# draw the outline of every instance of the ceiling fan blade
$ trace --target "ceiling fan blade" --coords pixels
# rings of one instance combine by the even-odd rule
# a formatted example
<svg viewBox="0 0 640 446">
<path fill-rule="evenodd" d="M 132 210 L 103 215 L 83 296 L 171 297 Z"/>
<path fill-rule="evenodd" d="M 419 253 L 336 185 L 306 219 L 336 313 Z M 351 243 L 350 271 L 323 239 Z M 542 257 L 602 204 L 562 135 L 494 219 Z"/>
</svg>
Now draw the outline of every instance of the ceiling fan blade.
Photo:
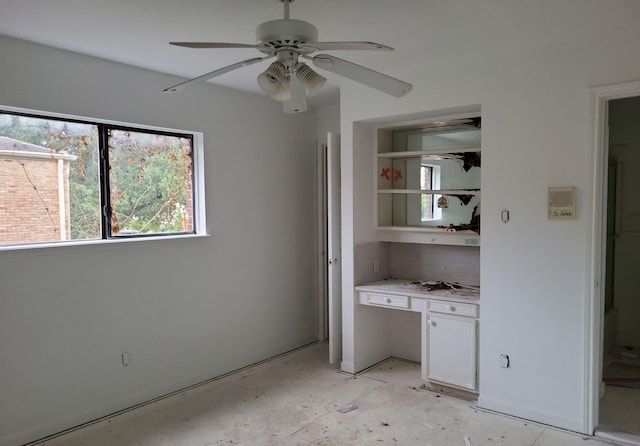
<svg viewBox="0 0 640 446">
<path fill-rule="evenodd" d="M 231 43 L 211 42 L 169 42 L 171 45 L 183 47 L 199 49 L 218 48 L 258 48 L 258 46 L 254 44 Z"/>
<path fill-rule="evenodd" d="M 317 51 L 346 50 L 376 50 L 393 51 L 393 48 L 382 44 L 366 41 L 346 41 L 344 42 L 308 42 L 299 44 L 300 47 L 305 48 L 312 48 Z"/>
<path fill-rule="evenodd" d="M 169 92 L 176 92 L 190 85 L 208 80 L 212 78 L 246 66 L 259 62 L 274 56 L 268 55 L 270 56 L 252 58 L 218 69 L 200 76 L 180 83 L 165 89 L 162 91 Z"/>
<path fill-rule="evenodd" d="M 318 67 L 350 79 L 396 97 L 401 97 L 407 94 L 413 88 L 412 84 L 400 80 L 357 64 L 330 55 L 322 54 L 312 58 L 314 65 Z"/>
</svg>

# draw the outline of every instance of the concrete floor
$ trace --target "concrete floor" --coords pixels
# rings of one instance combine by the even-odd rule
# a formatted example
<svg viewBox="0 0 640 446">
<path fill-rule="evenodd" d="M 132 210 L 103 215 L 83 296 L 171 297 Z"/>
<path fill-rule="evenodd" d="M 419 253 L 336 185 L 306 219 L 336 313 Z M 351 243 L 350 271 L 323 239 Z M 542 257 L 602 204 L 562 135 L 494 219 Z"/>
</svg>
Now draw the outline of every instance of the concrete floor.
<svg viewBox="0 0 640 446">
<path fill-rule="evenodd" d="M 640 446 L 640 388 L 624 387 L 613 385 L 606 385 L 606 390 L 599 406 L 599 425 L 596 431 L 596 436 L 626 445 Z M 640 358 L 625 356 L 617 353 L 608 355 L 603 366 L 603 376 L 608 379 L 625 378 L 637 378 L 639 371 L 637 367 L 640 367 Z M 625 350 L 621 347 L 618 351 Z"/>
<path fill-rule="evenodd" d="M 606 439 L 617 440 L 620 444 L 629 445 L 640 445 L 640 389 L 611 386 L 607 386 L 604 398 L 601 399 L 599 408 L 600 412 L 599 426 L 595 434 Z"/>
<path fill-rule="evenodd" d="M 465 446 L 465 436 L 471 445 L 548 446 L 594 446 L 608 444 L 594 439 L 474 409 L 472 402 L 421 389 L 420 365 L 398 360 L 389 360 L 355 378 L 341 373 L 327 363 L 328 349 L 326 344 L 316 344 L 173 396 L 37 444 L 43 446 L 134 446 L 293 445 L 384 445 Z M 344 413 L 338 410 L 355 404 L 357 409 Z"/>
</svg>

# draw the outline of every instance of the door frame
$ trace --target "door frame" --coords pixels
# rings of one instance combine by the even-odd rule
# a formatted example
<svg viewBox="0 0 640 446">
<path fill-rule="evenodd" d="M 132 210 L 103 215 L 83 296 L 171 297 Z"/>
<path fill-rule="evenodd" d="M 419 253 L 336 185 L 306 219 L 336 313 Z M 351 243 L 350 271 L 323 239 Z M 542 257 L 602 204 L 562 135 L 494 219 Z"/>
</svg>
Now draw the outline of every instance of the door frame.
<svg viewBox="0 0 640 446">
<path fill-rule="evenodd" d="M 317 253 L 316 258 L 316 291 L 318 310 L 318 341 L 329 341 L 329 360 L 331 364 L 338 362 L 342 355 L 341 280 L 341 246 L 340 223 L 335 229 L 335 217 L 340 222 L 341 209 L 340 202 L 340 142 L 338 133 L 328 132 L 326 138 L 318 138 L 316 145 L 316 185 L 317 189 L 316 236 Z"/>
<path fill-rule="evenodd" d="M 328 132 L 326 149 L 327 169 L 327 257 L 328 279 L 327 284 L 328 310 L 329 364 L 339 363 L 342 357 L 342 247 L 341 227 L 342 225 L 341 212 L 341 161 L 340 138 L 338 133 Z"/>
<path fill-rule="evenodd" d="M 584 398 L 585 408 L 583 421 L 586 432 L 593 434 L 599 423 L 599 409 L 603 351 L 605 271 L 606 267 L 606 236 L 607 198 L 606 193 L 608 169 L 608 103 L 612 100 L 640 96 L 640 81 L 629 82 L 593 88 L 591 92 L 591 140 L 592 144 L 591 163 L 593 167 L 593 187 L 591 199 L 593 211 L 590 224 L 591 231 L 587 280 L 588 299 L 584 324 L 586 344 L 585 361 Z"/>
<path fill-rule="evenodd" d="M 327 177 L 326 155 L 327 141 L 327 137 L 317 139 L 316 148 L 317 212 L 317 256 L 316 260 L 317 268 L 317 291 L 318 313 L 318 341 L 322 342 L 328 339 L 328 296 L 327 283 L 328 279 L 327 240 L 327 199 L 326 195 Z"/>
</svg>

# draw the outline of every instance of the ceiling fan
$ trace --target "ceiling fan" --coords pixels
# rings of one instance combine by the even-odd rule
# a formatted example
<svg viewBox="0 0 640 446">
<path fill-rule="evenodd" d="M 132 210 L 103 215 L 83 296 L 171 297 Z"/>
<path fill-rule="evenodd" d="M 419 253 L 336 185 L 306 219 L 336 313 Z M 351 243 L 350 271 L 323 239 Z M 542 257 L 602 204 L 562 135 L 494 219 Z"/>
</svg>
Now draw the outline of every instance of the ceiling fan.
<svg viewBox="0 0 640 446">
<path fill-rule="evenodd" d="M 300 59 L 309 60 L 317 67 L 347 78 L 396 97 L 404 96 L 413 88 L 411 84 L 365 67 L 334 56 L 324 54 L 310 55 L 318 51 L 345 50 L 368 50 L 393 51 L 392 47 L 368 41 L 318 42 L 318 30 L 313 24 L 303 21 L 289 18 L 289 5 L 295 0 L 278 0 L 284 4 L 284 18 L 265 22 L 259 25 L 256 30 L 256 44 L 209 42 L 170 42 L 171 45 L 196 49 L 219 48 L 254 48 L 266 55 L 247 59 L 166 88 L 165 92 L 175 92 L 193 84 L 205 81 L 243 67 L 273 58 L 277 58 L 257 79 L 259 85 L 272 99 L 282 102 L 284 111 L 288 113 L 302 112 L 307 110 L 306 98 L 319 90 L 327 79 L 315 72 Z"/>
</svg>

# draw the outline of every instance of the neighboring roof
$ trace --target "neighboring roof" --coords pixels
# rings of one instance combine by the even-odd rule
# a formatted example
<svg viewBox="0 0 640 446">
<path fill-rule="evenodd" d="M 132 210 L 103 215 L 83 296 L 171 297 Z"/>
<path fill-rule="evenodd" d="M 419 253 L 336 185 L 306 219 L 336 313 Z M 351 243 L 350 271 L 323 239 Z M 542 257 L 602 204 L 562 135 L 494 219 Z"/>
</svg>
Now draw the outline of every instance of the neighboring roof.
<svg viewBox="0 0 640 446">
<path fill-rule="evenodd" d="M 69 160 L 75 160 L 76 156 L 58 152 L 52 149 L 34 144 L 25 142 L 4 136 L 0 136 L 0 155 L 15 157 L 42 158 L 62 159 Z"/>
</svg>

